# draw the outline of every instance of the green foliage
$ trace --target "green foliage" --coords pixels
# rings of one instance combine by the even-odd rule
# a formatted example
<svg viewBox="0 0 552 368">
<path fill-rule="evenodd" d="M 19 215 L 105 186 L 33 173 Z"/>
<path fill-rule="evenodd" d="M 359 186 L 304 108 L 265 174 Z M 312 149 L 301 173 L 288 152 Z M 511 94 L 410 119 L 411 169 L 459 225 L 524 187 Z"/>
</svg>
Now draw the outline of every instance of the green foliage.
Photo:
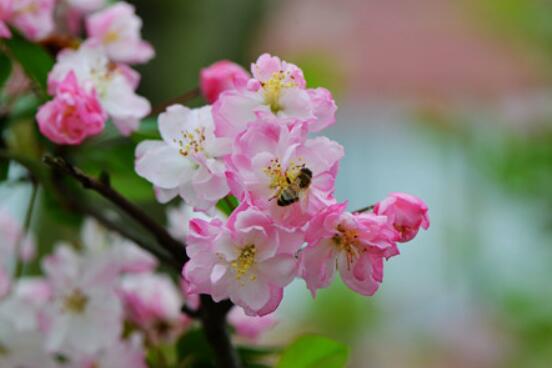
<svg viewBox="0 0 552 368">
<path fill-rule="evenodd" d="M 177 344 L 177 350 L 178 362 L 183 366 L 193 368 L 207 368 L 214 367 L 214 361 L 212 351 L 208 344 L 208 343 L 204 334 L 200 329 L 192 329 L 180 338 Z"/>
<path fill-rule="evenodd" d="M 13 57 L 19 62 L 28 76 L 40 87 L 41 91 L 45 94 L 47 87 L 47 77 L 54 64 L 53 58 L 42 47 L 23 38 L 21 35 L 14 31 L 12 38 L 4 41 Z"/>
<path fill-rule="evenodd" d="M 345 367 L 349 354 L 349 348 L 343 344 L 321 336 L 313 335 L 306 335 L 299 338 L 293 343 L 285 349 L 276 368 L 338 368 Z"/>
<path fill-rule="evenodd" d="M 0 88 L 2 88 L 4 84 L 10 76 L 12 67 L 11 61 L 7 55 L 1 52 L 0 53 Z"/>
</svg>

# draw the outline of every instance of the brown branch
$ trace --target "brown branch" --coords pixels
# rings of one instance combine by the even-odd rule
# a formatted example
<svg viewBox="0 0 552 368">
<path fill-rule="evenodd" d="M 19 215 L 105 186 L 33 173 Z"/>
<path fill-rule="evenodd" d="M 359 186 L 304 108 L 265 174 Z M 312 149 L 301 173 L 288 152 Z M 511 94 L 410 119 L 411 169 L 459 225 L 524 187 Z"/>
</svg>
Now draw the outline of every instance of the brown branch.
<svg viewBox="0 0 552 368">
<path fill-rule="evenodd" d="M 168 107 L 174 104 L 184 104 L 200 96 L 200 88 L 195 88 L 179 96 L 168 101 L 158 105 L 153 108 L 149 116 L 156 116 L 165 111 L 167 107 Z"/>
<path fill-rule="evenodd" d="M 63 158 L 47 155 L 43 157 L 44 163 L 56 170 L 72 177 L 79 182 L 84 188 L 92 190 L 96 192 L 117 206 L 145 228 L 153 234 L 162 247 L 166 250 L 177 260 L 178 264 L 182 267 L 189 258 L 186 254 L 184 245 L 172 237 L 163 226 L 160 225 L 142 210 L 142 209 L 130 202 L 115 190 L 103 183 L 86 175 L 79 169 L 66 162 Z"/>
<path fill-rule="evenodd" d="M 214 302 L 210 296 L 201 294 L 201 298 L 200 318 L 206 338 L 213 350 L 215 360 L 217 367 L 229 367 L 238 368 L 242 366 L 236 351 L 231 344 L 226 322 L 226 316 L 233 305 L 229 300 L 225 300 L 218 303 Z"/>
<path fill-rule="evenodd" d="M 357 210 L 353 211 L 353 213 L 360 213 L 364 212 L 373 211 L 373 210 L 375 207 L 375 205 L 369 205 L 371 206 L 367 206 Z"/>
</svg>

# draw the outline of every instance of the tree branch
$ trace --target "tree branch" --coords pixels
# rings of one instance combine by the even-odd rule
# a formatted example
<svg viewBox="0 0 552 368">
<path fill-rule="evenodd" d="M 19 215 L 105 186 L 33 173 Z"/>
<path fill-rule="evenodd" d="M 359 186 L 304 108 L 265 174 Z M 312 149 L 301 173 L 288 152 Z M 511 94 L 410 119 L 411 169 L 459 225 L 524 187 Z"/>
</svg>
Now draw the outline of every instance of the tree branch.
<svg viewBox="0 0 552 368">
<path fill-rule="evenodd" d="M 142 209 L 130 202 L 115 190 L 103 183 L 86 175 L 79 169 L 66 162 L 63 158 L 47 155 L 43 157 L 44 163 L 56 170 L 72 177 L 79 182 L 84 188 L 92 190 L 96 192 L 117 206 L 154 235 L 162 247 L 168 251 L 176 260 L 181 268 L 189 258 L 186 254 L 184 245 L 172 237 L 163 226 L 160 225 L 142 210 Z"/>
<path fill-rule="evenodd" d="M 367 206 L 357 210 L 353 211 L 353 213 L 360 213 L 364 212 L 373 211 L 373 210 L 375 207 L 375 205 L 369 205 L 371 206 Z"/>
<path fill-rule="evenodd" d="M 200 317 L 205 335 L 214 352 L 214 356 L 217 367 L 225 367 L 240 368 L 242 365 L 236 351 L 232 346 L 226 323 L 226 316 L 233 305 L 228 299 L 218 303 L 214 302 L 210 296 L 206 295 L 200 295 L 201 300 Z"/>
</svg>

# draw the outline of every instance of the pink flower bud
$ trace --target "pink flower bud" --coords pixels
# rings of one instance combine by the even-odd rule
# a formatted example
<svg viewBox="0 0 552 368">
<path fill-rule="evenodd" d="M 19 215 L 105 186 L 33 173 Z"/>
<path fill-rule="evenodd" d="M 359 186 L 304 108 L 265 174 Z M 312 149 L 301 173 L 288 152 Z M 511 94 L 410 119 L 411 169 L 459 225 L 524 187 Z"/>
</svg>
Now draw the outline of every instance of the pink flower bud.
<svg viewBox="0 0 552 368">
<path fill-rule="evenodd" d="M 223 91 L 235 89 L 239 85 L 245 85 L 250 77 L 244 68 L 243 68 L 237 64 L 227 60 L 221 60 L 206 68 L 203 68 L 200 73 L 200 88 L 203 95 L 209 103 L 214 103 Z"/>
<path fill-rule="evenodd" d="M 377 204 L 374 209 L 375 214 L 387 216 L 393 227 L 399 234 L 398 242 L 406 242 L 412 240 L 418 232 L 420 227 L 424 229 L 428 229 L 430 224 L 427 205 L 419 198 L 409 194 L 403 193 L 392 193 L 386 198 Z"/>
<path fill-rule="evenodd" d="M 107 116 L 105 112 L 102 108 L 94 90 L 90 92 L 85 91 L 77 82 L 75 74 L 71 71 L 57 88 L 56 96 L 53 100 L 47 103 L 40 108 L 37 115 L 37 120 L 41 133 L 55 143 L 59 144 L 78 145 L 86 138 L 98 134 L 103 130 Z"/>
</svg>

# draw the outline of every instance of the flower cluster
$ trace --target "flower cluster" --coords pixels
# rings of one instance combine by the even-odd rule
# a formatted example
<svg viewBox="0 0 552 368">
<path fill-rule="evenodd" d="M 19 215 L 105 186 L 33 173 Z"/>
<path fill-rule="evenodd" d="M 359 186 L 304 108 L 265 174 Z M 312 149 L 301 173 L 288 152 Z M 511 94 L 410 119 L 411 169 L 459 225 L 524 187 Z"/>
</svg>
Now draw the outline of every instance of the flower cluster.
<svg viewBox="0 0 552 368">
<path fill-rule="evenodd" d="M 136 149 L 136 172 L 153 184 L 159 202 L 166 202 L 177 196 L 203 214 L 185 223 L 187 219 L 181 219 L 180 227 L 186 229 L 187 252 L 191 260 L 183 268 L 184 285 L 188 294 L 207 293 L 216 301 L 228 298 L 251 316 L 264 316 L 274 311 L 282 300 L 284 288 L 296 277 L 302 277 L 313 294 L 319 289 L 328 286 L 337 270 L 346 284 L 353 290 L 364 295 L 373 295 L 381 284 L 383 275 L 383 261 L 399 253 L 397 243 L 411 240 L 421 227 L 427 229 L 429 225 L 426 205 L 419 199 L 408 194 L 394 193 L 364 213 L 347 212 L 345 203 L 338 203 L 334 195 L 334 185 L 340 161 L 344 155 L 344 147 L 324 136 L 311 137 L 309 133 L 318 132 L 335 123 L 336 105 L 330 92 L 324 88 L 308 89 L 301 68 L 265 53 L 251 67 L 251 76 L 239 66 L 226 61 L 219 62 L 201 72 L 201 89 L 205 98 L 214 105 L 193 109 L 178 105 L 171 106 L 158 118 L 162 141 L 144 141 Z M 229 201 L 232 195 L 241 203 L 225 218 L 211 217 L 219 200 Z M 172 231 L 182 237 L 182 232 Z"/>
<path fill-rule="evenodd" d="M 107 231 L 93 220 L 87 219 L 81 230 L 80 249 L 68 243 L 56 244 L 54 252 L 42 261 L 43 277 L 22 277 L 14 280 L 8 285 L 5 278 L 0 281 L 5 287 L 0 297 L 0 367 L 72 367 L 79 368 L 102 367 L 146 367 L 145 350 L 173 342 L 193 324 L 192 320 L 181 313 L 181 307 L 186 302 L 191 307 L 198 307 L 193 297 L 184 301 L 180 288 L 167 276 L 156 272 L 157 260 L 128 240 Z M 32 244 L 29 236 L 25 236 L 15 220 L 3 212 L 0 216 L 0 249 L 2 261 L 18 259 L 12 253 L 16 241 L 21 241 L 21 256 L 28 261 L 32 254 Z M 260 333 L 274 325 L 275 321 L 273 316 L 258 318 L 246 316 L 243 311 L 236 308 L 231 313 L 230 323 L 234 326 L 238 334 L 249 341 L 256 339 Z M 10 274 L 3 263 L 0 267 L 5 277 Z M 60 357 L 65 364 L 59 365 Z"/>
<path fill-rule="evenodd" d="M 54 98 L 41 107 L 37 115 L 38 125 L 41 133 L 57 144 L 74 145 L 82 143 L 84 139 L 101 133 L 109 116 L 122 135 L 128 135 L 137 129 L 141 120 L 150 113 L 151 107 L 148 101 L 135 93 L 141 76 L 127 64 L 148 62 L 155 54 L 151 45 L 141 39 L 141 20 L 136 14 L 133 6 L 125 2 L 119 2 L 95 12 L 88 12 L 103 4 L 97 1 L 72 1 L 77 9 L 86 10 L 85 23 L 88 38 L 75 49 L 67 47 L 58 54 L 56 63 L 48 78 L 48 92 Z"/>
</svg>

